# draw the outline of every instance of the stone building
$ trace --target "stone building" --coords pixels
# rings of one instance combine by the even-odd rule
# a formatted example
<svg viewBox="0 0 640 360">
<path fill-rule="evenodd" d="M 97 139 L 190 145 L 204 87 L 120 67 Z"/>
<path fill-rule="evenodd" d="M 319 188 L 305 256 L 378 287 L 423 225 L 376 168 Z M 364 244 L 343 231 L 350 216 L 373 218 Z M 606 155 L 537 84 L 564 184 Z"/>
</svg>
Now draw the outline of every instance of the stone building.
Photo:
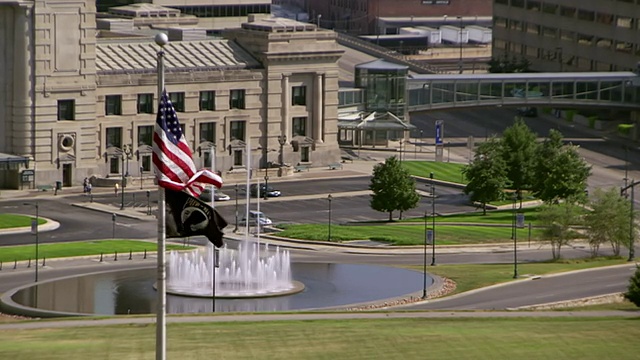
<svg viewBox="0 0 640 360">
<path fill-rule="evenodd" d="M 80 185 L 85 177 L 108 178 L 130 176 L 132 181 L 153 177 L 151 162 L 151 142 L 157 104 L 156 56 L 159 49 L 152 39 L 160 31 L 169 33 L 171 42 L 165 47 L 166 88 L 175 106 L 197 166 L 208 167 L 215 146 L 216 168 L 224 176 L 246 172 L 245 142 L 250 138 L 251 168 L 256 169 L 277 164 L 319 166 L 339 161 L 340 155 L 337 140 L 338 71 L 337 61 L 344 51 L 336 44 L 334 31 L 319 30 L 313 25 L 285 19 L 251 19 L 240 28 L 225 32 L 224 38 L 188 41 L 173 41 L 182 37 L 185 29 L 159 8 L 145 8 L 147 16 L 158 21 L 145 20 L 146 26 L 138 25 L 127 31 L 97 30 L 95 2 L 87 0 L 62 0 L 14 1 L 0 0 L 0 47 L 13 50 L 0 53 L 0 124 L 5 134 L 0 140 L 1 161 L 12 165 L 0 167 L 0 188 L 34 187 L 59 183 L 63 186 Z M 35 174 L 27 179 L 24 171 Z M 135 12 L 129 16 L 135 20 Z"/>
</svg>

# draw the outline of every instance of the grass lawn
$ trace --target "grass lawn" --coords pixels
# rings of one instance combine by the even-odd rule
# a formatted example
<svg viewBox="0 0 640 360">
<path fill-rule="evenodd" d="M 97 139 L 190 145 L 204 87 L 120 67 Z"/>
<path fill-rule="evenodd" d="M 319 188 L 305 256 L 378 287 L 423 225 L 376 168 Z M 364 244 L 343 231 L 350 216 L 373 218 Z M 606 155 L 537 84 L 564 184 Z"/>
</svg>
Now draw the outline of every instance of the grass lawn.
<svg viewBox="0 0 640 360">
<path fill-rule="evenodd" d="M 478 211 L 471 213 L 455 214 L 439 216 L 436 217 L 436 223 L 441 222 L 469 223 L 488 224 L 503 224 L 510 225 L 513 220 L 513 210 L 488 210 L 486 215 L 483 215 L 482 209 Z M 539 222 L 538 217 L 539 212 L 538 208 L 523 208 L 516 211 L 525 215 L 525 223 L 532 223 L 532 225 L 538 225 Z M 397 220 L 397 222 L 416 222 L 424 221 L 424 217 L 418 218 L 406 218 L 402 220 Z M 428 221 L 431 221 L 431 217 L 428 215 Z"/>
<path fill-rule="evenodd" d="M 331 230 L 331 241 L 368 240 L 384 242 L 397 246 L 424 245 L 425 237 L 424 225 L 332 225 Z M 495 243 L 511 241 L 512 227 L 464 226 L 440 225 L 436 228 L 436 244 L 443 245 L 455 245 Z M 328 241 L 328 226 L 324 224 L 303 224 L 297 225 L 287 224 L 277 226 L 285 230 L 276 235 L 283 237 L 321 241 Z M 520 242 L 528 241 L 529 228 L 517 229 L 517 237 Z M 542 230 L 538 229 L 532 229 L 531 241 L 535 241 L 541 238 Z"/>
<path fill-rule="evenodd" d="M 466 181 L 463 176 L 462 170 L 465 164 L 457 163 L 436 162 L 426 161 L 402 161 L 402 166 L 408 170 L 411 175 L 428 178 L 433 171 L 434 175 L 434 179 L 439 180 L 457 183 L 466 184 Z"/>
<path fill-rule="evenodd" d="M 21 227 L 31 227 L 31 222 L 34 217 L 25 215 L 11 214 L 0 214 L 0 229 L 16 228 Z M 38 218 L 38 224 L 41 225 L 47 222 L 42 218 Z"/>
<path fill-rule="evenodd" d="M 640 352 L 640 319 L 602 318 L 522 318 L 447 319 L 417 318 L 389 319 L 237 322 L 169 323 L 167 327 L 167 359 L 382 359 L 572 359 L 637 359 Z M 73 360 L 96 359 L 155 359 L 155 324 L 113 326 L 12 330 L 0 330 L 0 355 L 5 359 Z"/>
<path fill-rule="evenodd" d="M 117 251 L 120 255 L 131 252 L 155 252 L 157 249 L 157 244 L 153 242 L 133 240 L 97 240 L 95 241 L 73 242 L 49 244 L 39 244 L 38 249 L 39 257 L 48 259 L 55 258 L 93 255 L 108 254 L 113 254 Z M 35 244 L 33 245 L 9 246 L 2 247 L 0 254 L 0 262 L 7 262 L 27 260 L 34 258 L 35 252 Z M 189 249 L 193 247 L 166 243 L 166 249 L 169 250 Z"/>
<path fill-rule="evenodd" d="M 455 291 L 452 294 L 463 292 L 505 282 L 513 281 L 514 268 L 513 264 L 462 264 L 460 265 L 440 265 L 426 268 L 428 272 L 439 276 L 448 278 L 456 282 L 457 286 Z M 626 259 L 620 257 L 616 258 L 594 258 L 572 259 L 535 263 L 522 263 L 518 264 L 518 272 L 521 277 L 533 275 L 545 275 L 570 271 L 623 264 L 627 263 Z M 422 272 L 423 266 L 411 266 L 412 269 Z"/>
</svg>

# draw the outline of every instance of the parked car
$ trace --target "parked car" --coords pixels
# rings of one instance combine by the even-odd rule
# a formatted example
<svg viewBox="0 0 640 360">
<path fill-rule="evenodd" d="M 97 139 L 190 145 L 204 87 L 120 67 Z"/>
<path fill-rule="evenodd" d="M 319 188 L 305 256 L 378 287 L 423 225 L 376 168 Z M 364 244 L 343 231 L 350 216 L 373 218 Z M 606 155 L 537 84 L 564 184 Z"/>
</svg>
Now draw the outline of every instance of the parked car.
<svg viewBox="0 0 640 360">
<path fill-rule="evenodd" d="M 277 197 L 281 196 L 281 191 L 277 190 L 270 186 L 268 186 L 264 184 L 260 184 L 260 190 L 258 195 L 258 188 L 257 184 L 252 184 L 250 187 L 250 195 L 253 197 Z"/>
<path fill-rule="evenodd" d="M 217 201 L 227 201 L 231 199 L 230 196 L 222 192 L 218 189 L 214 187 L 213 188 L 214 200 Z M 207 202 L 211 202 L 211 196 L 212 192 L 210 187 L 208 187 L 204 189 L 199 198 L 202 201 Z"/>
<path fill-rule="evenodd" d="M 266 216 L 263 212 L 257 211 L 250 211 L 249 214 L 249 225 L 254 227 L 257 223 L 261 226 L 265 226 L 270 225 L 272 224 L 272 220 L 267 217 Z M 246 214 L 245 214 L 240 221 L 240 225 L 245 225 L 247 221 L 246 218 Z"/>
</svg>

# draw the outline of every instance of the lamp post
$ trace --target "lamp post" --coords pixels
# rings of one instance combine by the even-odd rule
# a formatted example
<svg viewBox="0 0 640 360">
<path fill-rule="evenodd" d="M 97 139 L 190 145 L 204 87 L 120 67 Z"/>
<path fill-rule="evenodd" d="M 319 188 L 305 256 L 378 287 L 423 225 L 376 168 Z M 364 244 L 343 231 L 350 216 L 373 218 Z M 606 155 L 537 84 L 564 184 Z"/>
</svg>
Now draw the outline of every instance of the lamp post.
<svg viewBox="0 0 640 360">
<path fill-rule="evenodd" d="M 264 196 L 264 200 L 268 200 L 268 182 L 269 178 L 268 173 L 268 163 L 267 166 L 265 169 L 265 174 L 264 178 L 265 182 L 264 186 L 265 186 Z"/>
<path fill-rule="evenodd" d="M 636 185 L 640 184 L 640 181 L 634 181 L 632 180 L 630 184 L 621 189 L 621 196 L 626 193 L 629 188 L 631 189 L 630 200 L 630 211 L 629 234 L 629 254 L 628 261 L 633 261 L 635 256 L 635 247 L 634 242 L 635 238 L 634 229 L 635 222 L 634 209 L 634 189 Z"/>
<path fill-rule="evenodd" d="M 463 72 L 463 56 L 462 37 L 462 26 L 463 20 L 462 16 L 456 16 L 459 21 L 460 28 L 459 33 L 459 73 L 462 74 Z"/>
<path fill-rule="evenodd" d="M 331 242 L 331 210 L 332 196 L 330 193 L 327 198 L 328 202 L 328 241 Z"/>
<path fill-rule="evenodd" d="M 31 233 L 35 235 L 35 280 L 34 282 L 38 283 L 38 270 L 39 248 L 39 231 L 38 227 L 39 219 L 39 205 L 37 201 L 34 204 L 30 203 L 24 203 L 24 205 L 31 205 L 35 206 L 35 220 L 32 219 L 31 226 Z"/>
<path fill-rule="evenodd" d="M 423 130 L 420 130 L 420 152 L 422 152 L 422 148 L 423 136 Z"/>
<path fill-rule="evenodd" d="M 623 147 L 625 151 L 625 168 L 624 183 L 624 187 L 626 188 L 628 184 L 628 148 L 625 144 Z"/>
<path fill-rule="evenodd" d="M 426 299 L 427 297 L 427 272 L 426 268 L 427 258 L 427 242 L 428 238 L 427 221 L 427 213 L 425 210 L 424 217 L 424 237 L 423 260 L 423 290 L 422 299 Z"/>
<path fill-rule="evenodd" d="M 435 266 L 436 264 L 435 250 L 436 238 L 435 217 L 436 217 L 435 206 L 435 192 L 434 173 L 430 172 L 431 185 L 432 205 L 432 259 L 431 266 Z"/>
<path fill-rule="evenodd" d="M 237 232 L 238 230 L 238 185 L 236 182 L 235 187 L 235 227 L 234 232 Z"/>
<path fill-rule="evenodd" d="M 317 17 L 317 28 L 320 28 L 320 20 L 322 16 L 320 13 Z"/>
<path fill-rule="evenodd" d="M 518 278 L 518 274 L 517 263 L 518 265 L 517 256 L 517 239 L 516 222 L 517 224 L 516 217 L 516 205 L 518 196 L 516 191 L 513 194 L 513 219 L 512 223 L 513 229 L 514 253 L 514 272 L 513 279 Z"/>
<path fill-rule="evenodd" d="M 128 163 L 129 157 L 131 154 L 131 150 L 130 145 L 124 145 L 123 147 L 123 151 L 122 156 L 123 164 L 121 194 L 121 205 L 120 210 L 124 210 L 124 206 L 125 206 L 124 202 L 125 194 L 126 180 L 126 176 L 128 176 Z M 126 169 L 124 168 L 125 166 L 125 160 L 126 162 Z"/>
<path fill-rule="evenodd" d="M 143 166 L 140 166 L 140 189 L 143 189 L 143 170 L 144 170 Z"/>
<path fill-rule="evenodd" d="M 286 135 L 279 135 L 278 138 L 278 142 L 280 146 L 280 166 L 283 166 L 284 164 L 284 160 L 283 147 L 286 142 Z"/>
</svg>

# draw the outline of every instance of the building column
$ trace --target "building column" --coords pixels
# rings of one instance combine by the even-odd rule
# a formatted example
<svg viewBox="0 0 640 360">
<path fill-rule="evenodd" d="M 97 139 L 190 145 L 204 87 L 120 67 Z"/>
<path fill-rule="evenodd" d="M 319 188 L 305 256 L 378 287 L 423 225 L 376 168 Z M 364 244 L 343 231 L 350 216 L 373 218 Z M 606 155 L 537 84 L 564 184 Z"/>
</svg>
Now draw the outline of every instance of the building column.
<svg viewBox="0 0 640 360">
<path fill-rule="evenodd" d="M 291 140 L 291 135 L 290 130 L 291 122 L 289 118 L 289 110 L 291 99 L 290 89 L 289 82 L 290 74 L 283 74 L 281 82 L 282 89 L 281 94 L 281 101 L 282 105 L 281 112 L 282 116 L 281 131 L 281 135 L 286 136 L 287 141 L 290 142 Z"/>
<path fill-rule="evenodd" d="M 314 127 L 313 125 L 314 133 L 314 138 L 316 143 L 323 143 L 324 132 L 323 131 L 323 110 L 324 106 L 323 97 L 323 82 L 324 78 L 322 73 L 316 73 L 314 83 L 315 87 L 314 92 Z"/>
<path fill-rule="evenodd" d="M 35 136 L 35 132 L 33 110 L 33 91 L 34 89 L 32 81 L 32 51 L 33 28 L 32 19 L 33 11 L 31 6 L 19 6 L 14 8 L 14 23 L 13 58 L 13 99 L 12 104 L 13 110 L 11 116 L 11 124 L 13 143 L 9 145 L 15 154 L 31 157 L 34 157 L 33 137 Z"/>
</svg>

